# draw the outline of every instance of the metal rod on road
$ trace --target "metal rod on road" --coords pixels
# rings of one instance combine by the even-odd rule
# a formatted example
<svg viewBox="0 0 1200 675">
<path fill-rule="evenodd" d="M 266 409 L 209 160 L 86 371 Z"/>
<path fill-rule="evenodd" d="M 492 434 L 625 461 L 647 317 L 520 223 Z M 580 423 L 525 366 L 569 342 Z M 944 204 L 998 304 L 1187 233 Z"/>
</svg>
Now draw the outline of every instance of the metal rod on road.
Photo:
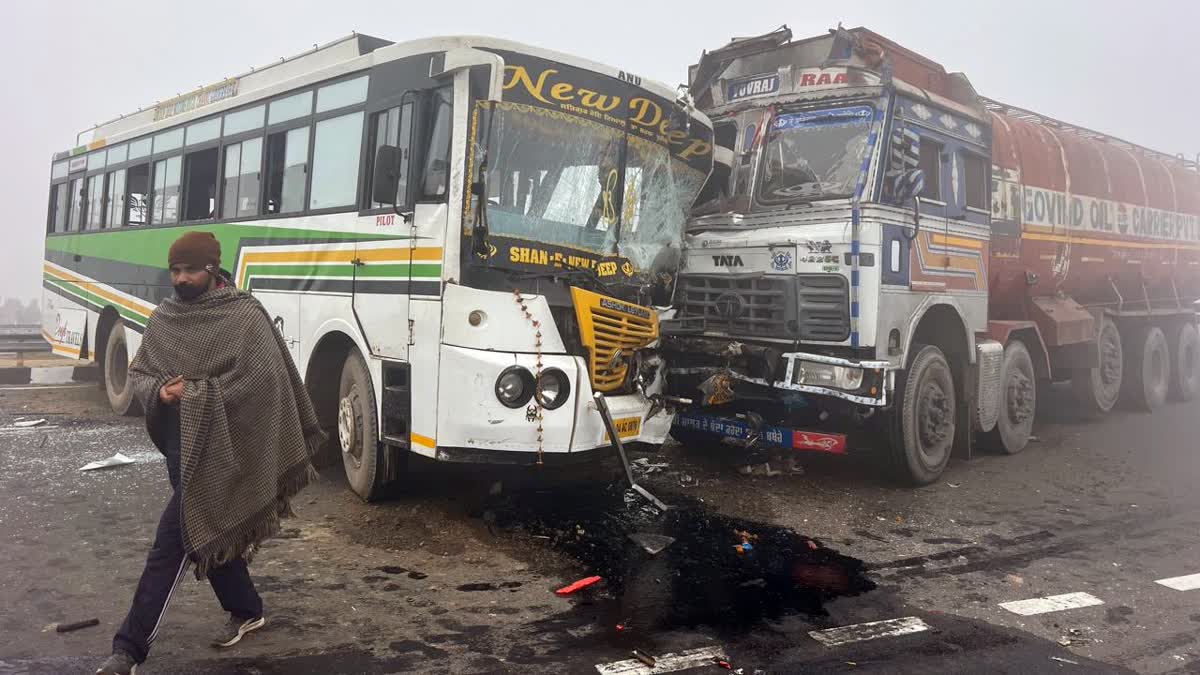
<svg viewBox="0 0 1200 675">
<path fill-rule="evenodd" d="M 597 391 L 594 396 L 598 412 L 601 416 L 610 438 L 617 450 L 628 482 L 631 488 L 645 498 L 662 511 L 668 510 L 668 506 L 636 482 L 621 439 L 603 394 Z"/>
</svg>

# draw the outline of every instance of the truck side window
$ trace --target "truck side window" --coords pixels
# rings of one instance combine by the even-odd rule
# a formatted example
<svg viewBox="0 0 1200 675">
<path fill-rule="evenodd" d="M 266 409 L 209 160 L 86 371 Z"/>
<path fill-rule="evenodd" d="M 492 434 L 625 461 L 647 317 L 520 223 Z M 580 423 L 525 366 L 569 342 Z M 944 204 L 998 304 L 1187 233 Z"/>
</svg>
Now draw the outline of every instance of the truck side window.
<svg viewBox="0 0 1200 675">
<path fill-rule="evenodd" d="M 970 152 L 963 152 L 966 192 L 966 207 L 971 208 L 990 211 L 989 196 L 990 188 L 988 160 L 981 156 Z"/>
<path fill-rule="evenodd" d="M 919 168 L 924 172 L 924 187 L 919 196 L 923 199 L 938 201 L 942 200 L 940 189 L 941 181 L 941 164 L 942 144 L 926 136 L 922 136 L 920 141 Z"/>
</svg>

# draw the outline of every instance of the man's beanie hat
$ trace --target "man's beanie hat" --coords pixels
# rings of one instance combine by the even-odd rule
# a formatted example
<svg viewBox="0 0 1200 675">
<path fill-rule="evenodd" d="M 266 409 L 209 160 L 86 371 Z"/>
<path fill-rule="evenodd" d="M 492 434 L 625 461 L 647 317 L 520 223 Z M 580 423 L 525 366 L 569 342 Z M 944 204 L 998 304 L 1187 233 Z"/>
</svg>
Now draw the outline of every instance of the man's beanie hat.
<svg viewBox="0 0 1200 675">
<path fill-rule="evenodd" d="M 171 246 L 168 253 L 168 267 L 178 264 L 185 264 L 197 268 L 203 268 L 209 265 L 219 267 L 221 252 L 219 241 L 210 232 L 189 231 L 178 238 Z"/>
</svg>

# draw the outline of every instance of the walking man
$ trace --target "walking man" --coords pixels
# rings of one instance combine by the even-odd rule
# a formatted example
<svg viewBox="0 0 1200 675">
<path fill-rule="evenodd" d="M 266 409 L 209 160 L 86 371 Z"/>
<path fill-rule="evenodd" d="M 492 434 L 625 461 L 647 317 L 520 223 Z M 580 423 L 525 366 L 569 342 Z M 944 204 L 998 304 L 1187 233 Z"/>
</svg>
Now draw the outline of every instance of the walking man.
<svg viewBox="0 0 1200 675">
<path fill-rule="evenodd" d="M 129 675 L 146 659 L 173 594 L 189 566 L 194 566 L 196 579 L 207 578 L 229 619 L 211 643 L 216 647 L 228 647 L 265 624 L 262 601 L 251 582 L 247 565 L 260 543 L 278 531 L 280 518 L 291 515 L 289 500 L 316 476 L 310 460 L 325 436 L 285 343 L 259 302 L 248 293 L 237 290 L 220 272 L 220 244 L 210 232 L 186 232 L 169 249 L 168 262 L 175 295 L 162 301 L 151 316 L 129 373 L 136 396 L 145 410 L 148 435 L 165 456 L 172 493 L 162 515 L 127 617 L 113 639 L 113 654 L 96 672 L 105 675 Z"/>
</svg>

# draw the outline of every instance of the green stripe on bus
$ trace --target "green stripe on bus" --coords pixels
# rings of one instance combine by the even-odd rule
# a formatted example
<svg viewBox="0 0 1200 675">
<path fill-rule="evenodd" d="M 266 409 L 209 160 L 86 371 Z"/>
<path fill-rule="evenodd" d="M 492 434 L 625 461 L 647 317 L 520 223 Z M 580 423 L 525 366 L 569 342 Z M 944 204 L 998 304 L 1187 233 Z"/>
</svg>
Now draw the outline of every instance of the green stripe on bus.
<svg viewBox="0 0 1200 675">
<path fill-rule="evenodd" d="M 185 231 L 192 230 L 211 232 L 217 237 L 222 249 L 222 265 L 229 270 L 235 263 L 242 239 L 261 240 L 277 239 L 291 241 L 315 241 L 334 240 L 342 242 L 394 240 L 409 240 L 405 236 L 357 234 L 352 232 L 343 232 L 243 224 L 210 224 L 191 227 L 140 228 L 104 230 L 46 237 L 46 250 L 155 267 L 166 267 L 165 255 L 171 244 Z"/>
<path fill-rule="evenodd" d="M 51 285 L 75 297 L 96 311 L 101 311 L 104 307 L 111 306 L 117 311 L 120 316 L 140 326 L 145 326 L 146 318 L 122 306 L 117 305 L 106 299 L 91 292 L 76 284 L 47 276 L 43 279 Z"/>
</svg>

